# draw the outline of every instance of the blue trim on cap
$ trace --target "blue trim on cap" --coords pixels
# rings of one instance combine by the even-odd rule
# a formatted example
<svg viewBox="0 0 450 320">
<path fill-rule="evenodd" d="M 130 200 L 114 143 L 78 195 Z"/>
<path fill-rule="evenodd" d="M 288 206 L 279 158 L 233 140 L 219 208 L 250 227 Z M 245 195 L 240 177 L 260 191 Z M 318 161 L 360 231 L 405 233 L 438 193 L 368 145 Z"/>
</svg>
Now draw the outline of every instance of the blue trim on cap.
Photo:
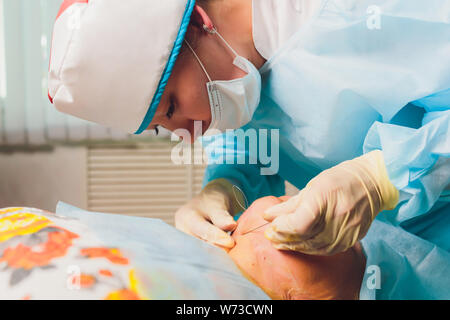
<svg viewBox="0 0 450 320">
<path fill-rule="evenodd" d="M 176 61 L 181 49 L 190 20 L 193 9 L 195 4 L 195 0 L 187 0 L 187 4 L 180 28 L 171 53 L 163 73 L 152 101 L 142 123 L 139 128 L 134 134 L 140 134 L 147 129 L 153 118 L 159 104 L 162 96 L 167 84 L 169 78 L 171 74 Z"/>
</svg>

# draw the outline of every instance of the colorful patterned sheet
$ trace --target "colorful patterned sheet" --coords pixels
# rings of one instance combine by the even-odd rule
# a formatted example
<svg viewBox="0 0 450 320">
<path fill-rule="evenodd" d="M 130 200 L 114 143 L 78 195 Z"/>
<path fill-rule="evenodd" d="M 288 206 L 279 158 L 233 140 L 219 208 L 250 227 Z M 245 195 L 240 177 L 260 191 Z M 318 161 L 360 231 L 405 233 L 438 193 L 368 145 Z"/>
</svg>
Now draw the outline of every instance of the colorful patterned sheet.
<svg viewBox="0 0 450 320">
<path fill-rule="evenodd" d="M 0 209 L 0 299 L 269 299 L 260 289 L 246 280 L 225 252 L 181 232 L 159 220 L 88 212 L 59 202 L 56 214 L 37 209 L 29 208 L 12 208 Z"/>
</svg>

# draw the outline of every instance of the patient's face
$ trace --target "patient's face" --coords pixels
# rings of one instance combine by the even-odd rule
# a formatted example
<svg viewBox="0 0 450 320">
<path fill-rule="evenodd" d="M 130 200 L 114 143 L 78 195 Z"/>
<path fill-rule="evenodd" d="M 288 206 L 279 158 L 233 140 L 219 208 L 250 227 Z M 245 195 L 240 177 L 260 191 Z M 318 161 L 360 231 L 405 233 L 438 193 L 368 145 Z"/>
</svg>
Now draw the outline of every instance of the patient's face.
<svg viewBox="0 0 450 320">
<path fill-rule="evenodd" d="M 238 220 L 238 225 L 232 236 L 236 242 L 236 246 L 228 253 L 247 278 L 263 289 L 272 299 L 357 299 L 365 267 L 365 259 L 359 244 L 347 251 L 334 256 L 312 256 L 294 252 L 276 250 L 264 236 L 265 226 L 249 233 L 245 233 L 267 222 L 263 218 L 263 213 L 265 209 L 283 200 L 273 197 L 265 197 L 254 202 Z"/>
</svg>

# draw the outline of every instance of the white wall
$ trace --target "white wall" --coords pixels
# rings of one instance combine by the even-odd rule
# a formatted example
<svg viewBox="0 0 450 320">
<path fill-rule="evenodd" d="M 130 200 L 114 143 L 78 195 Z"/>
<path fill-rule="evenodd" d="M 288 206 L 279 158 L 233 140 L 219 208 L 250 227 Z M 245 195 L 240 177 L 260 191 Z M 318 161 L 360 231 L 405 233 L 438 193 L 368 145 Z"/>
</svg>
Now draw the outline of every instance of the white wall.
<svg viewBox="0 0 450 320">
<path fill-rule="evenodd" d="M 31 153 L 19 152 L 11 154 L 0 153 L 0 208 L 14 206 L 21 206 L 34 207 L 51 211 L 54 211 L 58 200 L 60 200 L 87 210 L 87 185 L 86 168 L 87 150 L 83 147 L 56 147 L 53 152 L 39 152 Z"/>
</svg>

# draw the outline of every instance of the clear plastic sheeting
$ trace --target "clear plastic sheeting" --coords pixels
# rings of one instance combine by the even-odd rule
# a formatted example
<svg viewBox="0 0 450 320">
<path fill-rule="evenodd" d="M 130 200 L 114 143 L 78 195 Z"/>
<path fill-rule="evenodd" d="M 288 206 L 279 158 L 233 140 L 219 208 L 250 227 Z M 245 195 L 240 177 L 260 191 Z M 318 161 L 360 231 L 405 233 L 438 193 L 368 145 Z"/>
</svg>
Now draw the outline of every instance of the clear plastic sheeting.
<svg viewBox="0 0 450 320">
<path fill-rule="evenodd" d="M 59 202 L 56 211 L 57 215 L 75 219 L 95 231 L 95 235 L 106 247 L 119 247 L 123 255 L 128 257 L 133 266 L 141 295 L 154 299 L 236 299 L 240 300 L 253 299 L 269 299 L 263 291 L 245 278 L 225 251 L 183 233 L 160 220 L 90 212 Z"/>
</svg>

